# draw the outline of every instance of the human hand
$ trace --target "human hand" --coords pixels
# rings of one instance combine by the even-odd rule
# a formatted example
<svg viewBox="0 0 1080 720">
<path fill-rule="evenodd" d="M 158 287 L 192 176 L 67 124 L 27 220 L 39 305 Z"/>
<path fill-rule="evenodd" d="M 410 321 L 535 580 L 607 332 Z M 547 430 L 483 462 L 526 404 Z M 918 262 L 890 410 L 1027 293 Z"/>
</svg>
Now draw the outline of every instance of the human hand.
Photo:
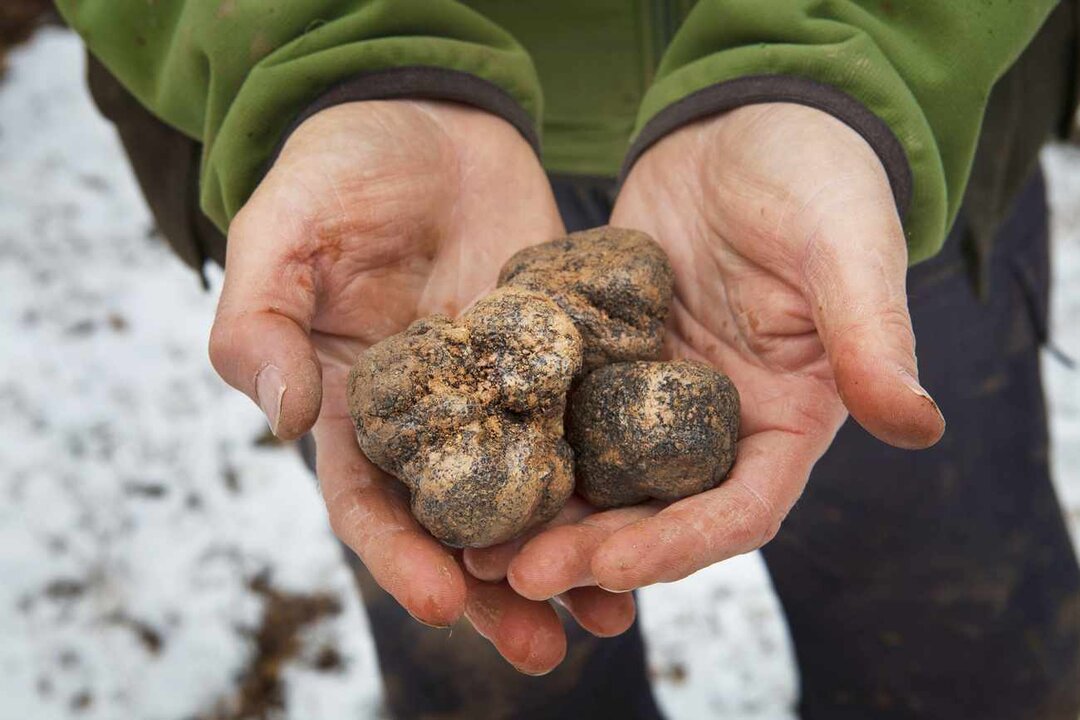
<svg viewBox="0 0 1080 720">
<path fill-rule="evenodd" d="M 856 132 L 823 112 L 790 103 L 748 106 L 684 127 L 654 145 L 637 161 L 618 198 L 611 224 L 647 231 L 664 246 L 675 268 L 676 288 L 666 347 L 668 357 L 706 360 L 730 376 L 741 393 L 742 425 L 736 463 L 727 481 L 713 490 L 667 505 L 659 502 L 599 512 L 576 497 L 542 533 L 497 547 L 466 552 L 465 563 L 477 577 L 493 580 L 505 577 L 522 596 L 539 600 L 575 587 L 599 586 L 616 592 L 680 579 L 715 562 L 759 548 L 770 540 L 804 489 L 811 469 L 828 447 L 848 413 L 881 441 L 903 448 L 924 448 L 938 442 L 945 423 L 935 403 L 918 383 L 914 340 L 906 300 L 907 249 L 890 184 L 874 151 Z"/>
<path fill-rule="evenodd" d="M 445 627 L 464 615 L 522 672 L 541 673 L 556 666 L 565 652 L 564 629 L 549 603 L 529 601 L 513 592 L 505 582 L 481 583 L 463 573 L 458 554 L 437 542 L 411 516 L 405 487 L 373 466 L 360 452 L 346 404 L 345 379 L 358 354 L 373 343 L 406 328 L 414 319 L 438 312 L 454 316 L 494 286 L 501 266 L 516 250 L 564 234 L 547 179 L 531 148 L 507 122 L 478 110 L 448 103 L 401 101 L 351 103 L 328 109 L 307 120 L 291 135 L 269 173 L 230 226 L 224 286 L 210 342 L 210 358 L 222 378 L 260 404 L 278 438 L 293 439 L 313 428 L 317 449 L 317 474 L 334 533 L 360 557 L 376 581 L 421 622 Z M 633 600 L 588 587 L 563 594 L 560 600 L 586 629 L 599 634 L 619 633 L 633 621 Z"/>
</svg>

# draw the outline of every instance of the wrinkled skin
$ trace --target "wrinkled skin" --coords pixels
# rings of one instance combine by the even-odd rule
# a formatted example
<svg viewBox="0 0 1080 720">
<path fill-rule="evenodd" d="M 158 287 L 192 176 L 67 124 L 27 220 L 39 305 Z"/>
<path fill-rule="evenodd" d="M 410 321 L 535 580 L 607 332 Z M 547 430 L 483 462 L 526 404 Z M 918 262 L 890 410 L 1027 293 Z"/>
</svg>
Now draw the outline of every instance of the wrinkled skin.
<svg viewBox="0 0 1080 720">
<path fill-rule="evenodd" d="M 371 461 L 410 487 L 413 516 L 437 539 L 456 547 L 485 547 L 512 539 L 532 525 L 551 520 L 574 490 L 572 454 L 562 435 L 567 392 L 582 363 L 582 338 L 569 317 L 546 295 L 515 287 L 503 287 L 476 303 L 457 323 L 440 314 L 414 322 L 405 332 L 384 339 L 361 354 L 348 380 L 349 403 L 361 449 Z"/>
<path fill-rule="evenodd" d="M 653 499 L 670 502 L 714 488 L 725 479 L 734 462 L 739 425 L 739 395 L 730 380 L 707 364 L 690 361 L 672 362 L 639 362 L 611 364 L 590 373 L 575 388 L 569 400 L 567 436 L 573 449 L 577 492 L 595 508 L 610 508 L 637 504 Z"/>
<path fill-rule="evenodd" d="M 888 179 L 875 153 L 859 135 L 826 113 L 798 105 L 766 104 L 748 106 L 685 126 L 656 143 L 639 158 L 622 187 L 611 222 L 645 231 L 664 247 L 676 272 L 675 297 L 666 343 L 665 356 L 705 361 L 731 377 L 742 398 L 738 459 L 728 479 L 715 489 L 671 503 L 655 502 L 607 511 L 574 501 L 536 537 L 466 554 L 466 564 L 477 578 L 506 578 L 522 596 L 539 600 L 574 587 L 600 586 L 617 592 L 679 579 L 709 565 L 768 543 L 805 487 L 811 469 L 849 413 L 879 440 L 911 450 L 935 444 L 944 431 L 944 418 L 919 382 L 906 295 L 906 243 Z"/>
<path fill-rule="evenodd" d="M 412 517 L 400 485 L 363 458 L 345 404 L 345 375 L 360 351 L 426 314 L 455 314 L 494 285 L 498 269 L 517 250 L 564 234 L 545 176 L 530 150 L 507 124 L 476 111 L 441 104 L 397 101 L 354 103 L 321 112 L 299 128 L 230 228 L 225 283 L 211 339 L 211 360 L 223 379 L 259 403 L 279 437 L 293 438 L 315 425 L 320 483 L 335 533 L 360 556 L 376 580 L 416 617 L 431 624 L 448 625 L 463 614 L 522 672 L 543 673 L 561 661 L 566 647 L 561 624 L 545 598 L 560 597 L 581 624 L 597 634 L 617 634 L 634 620 L 632 596 L 597 592 L 595 585 L 620 590 L 676 579 L 765 542 L 773 535 L 848 411 L 868 430 L 890 444 L 912 448 L 931 446 L 944 432 L 944 419 L 919 383 L 905 293 L 906 244 L 887 178 L 871 148 L 851 129 L 821 111 L 785 104 L 748 106 L 686 126 L 659 141 L 638 160 L 622 188 L 612 224 L 646 231 L 665 248 L 675 270 L 676 286 L 668 355 L 701 359 L 726 372 L 740 389 L 743 403 L 739 457 L 730 479 L 714 490 L 668 505 L 654 503 L 600 512 L 574 501 L 533 540 L 464 552 L 470 575 Z"/>
<path fill-rule="evenodd" d="M 523 287 L 546 293 L 571 317 L 581 333 L 585 346 L 583 374 L 608 363 L 658 358 L 662 350 L 664 325 L 669 313 L 674 279 L 671 266 L 662 248 L 646 234 L 635 230 L 605 226 L 577 233 L 520 251 L 509 260 L 500 273 L 499 284 Z"/>
<path fill-rule="evenodd" d="M 453 318 L 495 286 L 500 267 L 518 250 L 565 234 L 547 179 L 532 149 L 509 124 L 483 112 L 450 103 L 400 101 L 347 103 L 316 114 L 293 133 L 265 178 L 230 226 L 225 281 L 210 342 L 210 356 L 216 370 L 227 382 L 259 403 L 277 436 L 290 440 L 312 429 L 317 447 L 317 475 L 332 529 L 361 559 L 377 583 L 420 622 L 446 627 L 464 616 L 517 670 L 536 675 L 558 665 L 566 651 L 565 632 L 551 604 L 521 598 L 504 581 L 484 583 L 464 572 L 457 554 L 436 540 L 411 516 L 407 488 L 369 462 L 360 450 L 346 404 L 346 378 L 359 353 L 380 340 L 403 330 L 416 319 L 440 313 Z M 584 628 L 598 635 L 618 634 L 634 619 L 633 597 L 584 588 L 558 598 Z"/>
</svg>

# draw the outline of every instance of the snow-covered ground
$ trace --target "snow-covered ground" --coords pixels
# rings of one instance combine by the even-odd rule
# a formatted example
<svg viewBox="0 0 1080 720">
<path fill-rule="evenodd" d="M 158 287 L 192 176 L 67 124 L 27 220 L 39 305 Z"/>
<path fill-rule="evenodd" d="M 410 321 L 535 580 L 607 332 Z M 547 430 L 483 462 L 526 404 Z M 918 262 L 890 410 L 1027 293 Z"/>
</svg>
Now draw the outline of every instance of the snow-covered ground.
<svg viewBox="0 0 1080 720">
<path fill-rule="evenodd" d="M 307 720 L 376 717 L 380 702 L 375 661 L 364 618 L 307 472 L 291 449 L 266 443 L 262 418 L 247 400 L 218 381 L 204 355 L 215 300 L 158 240 L 110 126 L 95 113 L 83 87 L 81 47 L 66 31 L 47 30 L 12 57 L 11 72 L 0 88 L 0 449 L 0 720 L 236 717 L 237 677 L 249 672 L 267 605 L 282 598 L 338 598 L 340 612 L 300 628 L 300 649 L 283 669 L 285 717 Z M 797 682 L 786 632 L 761 561 L 753 554 L 642 594 L 642 615 L 660 699 L 674 719 L 774 720 L 791 717 Z M 1080 355 L 1080 151 L 1055 149 L 1045 154 L 1055 206 L 1056 342 L 1067 354 Z M 1055 468 L 1075 536 L 1080 532 L 1080 378 L 1052 359 L 1046 363 L 1056 445 Z"/>
</svg>

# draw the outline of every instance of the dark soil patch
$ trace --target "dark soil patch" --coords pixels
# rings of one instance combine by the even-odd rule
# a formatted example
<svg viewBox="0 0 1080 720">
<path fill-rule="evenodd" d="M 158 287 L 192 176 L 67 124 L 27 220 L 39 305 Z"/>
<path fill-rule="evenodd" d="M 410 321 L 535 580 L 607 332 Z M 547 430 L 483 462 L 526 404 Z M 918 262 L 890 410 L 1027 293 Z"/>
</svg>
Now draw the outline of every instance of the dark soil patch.
<svg viewBox="0 0 1080 720">
<path fill-rule="evenodd" d="M 199 720 L 265 720 L 282 716 L 285 708 L 284 687 L 280 676 L 286 665 L 299 659 L 304 649 L 302 634 L 307 627 L 341 612 L 341 607 L 337 598 L 327 593 L 305 594 L 290 594 L 274 588 L 266 574 L 262 574 L 250 581 L 249 588 L 264 599 L 265 604 L 260 625 L 256 628 L 243 631 L 253 643 L 251 659 L 236 681 L 236 690 L 232 696 L 222 699 L 211 712 Z M 312 663 L 317 670 L 329 672 L 341 669 L 343 663 L 335 648 L 322 647 Z"/>
<path fill-rule="evenodd" d="M 4 73 L 6 54 L 9 49 L 29 38 L 37 28 L 44 24 L 59 21 L 52 4 L 49 0 L 4 0 L 0 5 L 0 76 Z"/>
</svg>

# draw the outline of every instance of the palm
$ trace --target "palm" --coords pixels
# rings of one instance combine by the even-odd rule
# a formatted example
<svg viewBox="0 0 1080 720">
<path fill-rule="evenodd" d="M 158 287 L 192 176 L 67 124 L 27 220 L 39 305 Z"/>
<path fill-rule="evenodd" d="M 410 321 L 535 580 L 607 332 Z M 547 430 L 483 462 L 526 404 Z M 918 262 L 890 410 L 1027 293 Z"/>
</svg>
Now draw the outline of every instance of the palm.
<svg viewBox="0 0 1080 720">
<path fill-rule="evenodd" d="M 335 533 L 360 556 L 376 581 L 416 617 L 430 624 L 448 625 L 464 612 L 513 664 L 527 672 L 549 671 L 566 651 L 560 623 L 547 603 L 530 602 L 514 594 L 505 583 L 484 586 L 463 573 L 454 554 L 434 540 L 412 519 L 404 487 L 375 468 L 359 451 L 345 401 L 345 380 L 357 354 L 380 339 L 404 329 L 415 319 L 435 313 L 455 315 L 494 286 L 501 265 L 518 249 L 561 235 L 563 229 L 547 180 L 531 149 L 512 127 L 491 115 L 465 107 L 436 103 L 396 101 L 355 103 L 324 111 L 305 122 L 290 138 L 270 172 L 230 227 L 226 279 L 211 342 L 211 357 L 222 376 L 261 404 L 278 436 L 292 438 L 312 428 L 317 447 L 317 473 Z M 563 598 L 581 623 L 595 632 L 621 631 L 633 618 L 631 601 L 592 590 Z"/>
<path fill-rule="evenodd" d="M 752 156 L 740 157 L 742 127 L 711 125 L 676 135 L 641 159 L 614 212 L 613 223 L 649 231 L 666 249 L 675 269 L 676 284 L 666 350 L 670 357 L 699 359 L 718 367 L 733 379 L 742 397 L 741 454 L 756 451 L 790 454 L 788 448 L 821 455 L 846 415 L 815 320 L 803 275 L 816 242 L 807 216 L 799 217 L 797 211 L 810 209 L 811 196 L 797 198 L 770 164 L 770 140 L 791 141 L 781 134 L 770 138 L 767 110 L 752 108 L 760 117 L 744 121 L 757 129 Z M 852 186 L 875 180 L 873 166 L 866 166 L 866 177 L 848 174 Z M 766 508 L 778 512 L 788 508 Z"/>
<path fill-rule="evenodd" d="M 415 319 L 436 313 L 455 315 L 494 286 L 499 268 L 516 250 L 561 234 L 562 226 L 545 178 L 531 151 L 514 130 L 500 121 L 475 110 L 419 103 L 366 103 L 334 109 L 313 119 L 305 137 L 285 149 L 263 194 L 286 228 L 290 218 L 305 218 L 305 242 L 291 250 L 298 285 L 316 295 L 310 325 L 312 340 L 323 364 L 322 422 L 346 416 L 344 381 L 359 351 L 404 328 Z"/>
<path fill-rule="evenodd" d="M 612 224 L 646 230 L 664 246 L 676 271 L 675 295 L 666 346 L 668 356 L 696 358 L 713 364 L 732 378 L 742 398 L 742 424 L 737 461 L 729 479 L 716 489 L 666 506 L 656 503 L 595 513 L 578 499 L 549 528 L 525 544 L 466 554 L 466 561 L 490 579 L 507 573 L 512 587 L 537 600 L 570 587 L 593 584 L 617 590 L 679 579 L 709 564 L 761 546 L 771 538 L 805 486 L 809 473 L 850 410 L 874 435 L 907 448 L 932 444 L 943 430 L 940 414 L 914 380 L 913 342 L 904 293 L 906 251 L 888 182 L 872 149 L 844 125 L 815 110 L 787 105 L 751 106 L 683 128 L 662 140 L 639 159 L 620 193 Z"/>
</svg>

